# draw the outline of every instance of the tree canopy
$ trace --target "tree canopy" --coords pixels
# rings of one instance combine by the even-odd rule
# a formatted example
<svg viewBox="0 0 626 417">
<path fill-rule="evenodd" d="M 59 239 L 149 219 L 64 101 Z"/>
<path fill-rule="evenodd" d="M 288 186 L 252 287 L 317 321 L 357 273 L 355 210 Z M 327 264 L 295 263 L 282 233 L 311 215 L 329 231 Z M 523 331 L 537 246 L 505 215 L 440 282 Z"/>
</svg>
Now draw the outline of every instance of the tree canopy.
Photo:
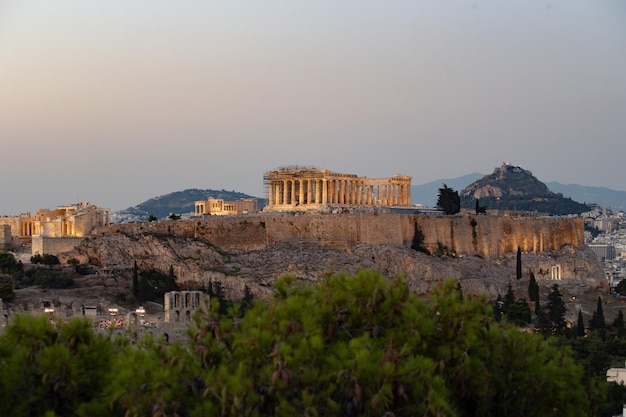
<svg viewBox="0 0 626 417">
<path fill-rule="evenodd" d="M 461 207 L 460 198 L 458 192 L 449 187 L 445 184 L 442 185 L 444 186 L 437 191 L 439 191 L 438 195 L 437 206 L 443 210 L 446 214 L 450 215 L 455 214 L 459 212 Z"/>
<path fill-rule="evenodd" d="M 554 339 L 522 332 L 508 321 L 494 322 L 486 299 L 462 295 L 452 280 L 439 285 L 428 300 L 418 298 L 400 277 L 388 283 L 380 274 L 365 269 L 354 276 L 334 273 L 315 286 L 286 276 L 276 284 L 276 296 L 266 303 L 255 302 L 242 317 L 235 307 L 228 316 L 218 314 L 219 305 L 214 299 L 210 309 L 197 315 L 186 345 L 169 344 L 149 338 L 133 343 L 95 336 L 82 322 L 56 328 L 45 319 L 19 318 L 0 337 L 0 399 L 8 415 L 29 415 L 128 416 L 178 415 L 183 416 L 383 416 L 512 416 L 593 415 L 592 405 L 582 383 L 583 369 L 575 364 L 568 350 L 557 345 Z"/>
</svg>

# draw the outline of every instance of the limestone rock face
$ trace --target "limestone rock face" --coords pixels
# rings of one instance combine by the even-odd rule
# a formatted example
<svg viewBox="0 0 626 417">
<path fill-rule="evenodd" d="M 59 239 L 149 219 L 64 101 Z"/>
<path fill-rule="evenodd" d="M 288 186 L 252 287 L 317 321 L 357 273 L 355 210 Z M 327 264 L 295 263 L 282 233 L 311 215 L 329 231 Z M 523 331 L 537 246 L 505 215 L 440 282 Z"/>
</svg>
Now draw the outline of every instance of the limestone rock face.
<svg viewBox="0 0 626 417">
<path fill-rule="evenodd" d="M 515 277 L 516 255 L 511 252 L 498 259 L 485 259 L 479 256 L 448 257 L 428 255 L 406 247 L 391 245 L 360 243 L 348 248 L 334 248 L 309 242 L 287 242 L 274 247 L 255 250 L 231 250 L 227 253 L 204 242 L 190 238 L 147 235 L 130 236 L 115 233 L 85 240 L 77 250 L 62 255 L 62 262 L 72 257 L 102 267 L 119 267 L 120 271 L 115 280 L 98 278 L 98 286 L 114 285 L 129 288 L 132 277 L 132 268 L 135 261 L 141 270 L 157 269 L 165 273 L 172 267 L 179 284 L 184 287 L 204 286 L 210 281 L 221 282 L 228 298 L 241 299 L 246 284 L 256 297 L 267 298 L 272 294 L 275 281 L 288 273 L 303 281 L 315 282 L 331 273 L 343 272 L 353 274 L 360 269 L 374 269 L 389 279 L 399 276 L 404 277 L 412 291 L 425 296 L 433 285 L 447 279 L 458 280 L 466 294 L 483 294 L 490 300 L 505 292 L 510 282 L 519 294 L 526 294 L 528 275 L 531 270 L 542 287 L 547 291 L 555 282 L 568 293 L 579 294 L 599 286 L 603 280 L 602 265 L 589 250 L 566 246 L 560 250 L 537 253 L 524 253 L 522 258 L 525 278 L 518 283 Z M 557 281 L 550 280 L 550 267 L 560 265 L 563 280 Z"/>
</svg>

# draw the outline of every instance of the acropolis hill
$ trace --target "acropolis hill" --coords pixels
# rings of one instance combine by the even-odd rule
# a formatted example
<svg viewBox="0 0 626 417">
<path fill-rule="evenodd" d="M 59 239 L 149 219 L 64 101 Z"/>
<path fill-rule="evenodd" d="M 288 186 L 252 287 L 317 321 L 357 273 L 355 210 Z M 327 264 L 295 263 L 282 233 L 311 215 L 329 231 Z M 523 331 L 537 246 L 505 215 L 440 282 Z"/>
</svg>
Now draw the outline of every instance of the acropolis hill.
<svg viewBox="0 0 626 417">
<path fill-rule="evenodd" d="M 119 288 L 130 288 L 130 271 L 135 260 L 141 270 L 155 269 L 166 272 L 171 266 L 178 282 L 188 288 L 204 286 L 209 280 L 221 282 L 229 296 L 239 300 L 246 284 L 256 296 L 265 297 L 272 293 L 272 283 L 287 273 L 299 279 L 313 282 L 329 272 L 353 272 L 362 268 L 376 269 L 390 279 L 398 275 L 404 276 L 414 291 L 423 294 L 428 293 L 433 283 L 449 278 L 458 279 L 467 293 L 486 293 L 490 299 L 505 293 L 510 282 L 519 294 L 526 294 L 528 271 L 533 271 L 542 287 L 548 289 L 556 282 L 565 294 L 580 295 L 602 285 L 603 278 L 602 265 L 583 243 L 583 227 L 580 220 L 572 218 L 501 217 L 478 215 L 439 216 L 389 213 L 352 213 L 324 214 L 263 213 L 249 215 L 111 225 L 100 229 L 97 234 L 84 240 L 76 250 L 61 255 L 62 263 L 71 257 L 103 267 L 115 266 L 127 272 L 106 284 L 106 277 L 97 279 L 101 284 Z M 518 245 L 523 250 L 524 280 L 515 280 L 515 258 Z M 413 249 L 416 233 L 423 235 L 422 245 L 433 254 L 429 255 Z M 550 271 L 558 266 L 559 276 L 553 277 Z"/>
<path fill-rule="evenodd" d="M 100 269 L 100 274 L 81 281 L 94 294 L 110 295 L 130 290 L 133 263 L 141 270 L 173 271 L 177 281 L 184 288 L 204 288 L 210 280 L 222 282 L 228 298 L 240 299 L 246 284 L 258 297 L 268 297 L 273 291 L 272 283 L 287 273 L 307 281 L 316 281 L 329 272 L 353 272 L 365 268 L 377 270 L 389 279 L 403 275 L 412 290 L 420 294 L 429 293 L 432 283 L 450 278 L 458 280 L 466 292 L 487 294 L 491 299 L 505 292 L 510 282 L 519 294 L 526 294 L 528 273 L 532 271 L 545 290 L 557 282 L 565 294 L 579 295 L 602 286 L 605 282 L 601 263 L 584 244 L 582 218 L 503 216 L 469 214 L 445 215 L 414 214 L 410 209 L 410 178 L 399 174 L 389 178 L 372 179 L 322 170 L 290 168 L 268 172 L 265 177 L 269 199 L 267 208 L 260 212 L 251 212 L 248 202 L 242 206 L 247 214 L 235 214 L 241 206 L 214 199 L 196 202 L 195 217 L 188 219 L 102 225 L 76 243 L 75 249 L 58 253 L 62 265 L 72 258 Z M 525 280 L 515 280 L 515 258 L 518 247 L 522 250 Z"/>
</svg>

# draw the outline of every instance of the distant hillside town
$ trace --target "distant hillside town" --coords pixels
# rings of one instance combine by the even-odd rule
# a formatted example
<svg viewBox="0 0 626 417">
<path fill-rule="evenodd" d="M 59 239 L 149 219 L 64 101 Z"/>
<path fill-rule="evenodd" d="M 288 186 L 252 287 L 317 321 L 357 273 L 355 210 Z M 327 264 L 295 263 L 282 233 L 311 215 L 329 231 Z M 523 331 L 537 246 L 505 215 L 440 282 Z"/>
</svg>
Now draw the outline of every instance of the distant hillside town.
<svg viewBox="0 0 626 417">
<path fill-rule="evenodd" d="M 611 288 L 616 287 L 622 280 L 626 279 L 626 213 L 623 211 L 613 212 L 609 209 L 604 209 L 595 204 L 591 206 L 592 210 L 582 215 L 586 226 L 585 237 L 585 241 L 589 248 L 597 255 L 599 259 L 605 263 L 605 272 L 606 278 Z"/>
</svg>

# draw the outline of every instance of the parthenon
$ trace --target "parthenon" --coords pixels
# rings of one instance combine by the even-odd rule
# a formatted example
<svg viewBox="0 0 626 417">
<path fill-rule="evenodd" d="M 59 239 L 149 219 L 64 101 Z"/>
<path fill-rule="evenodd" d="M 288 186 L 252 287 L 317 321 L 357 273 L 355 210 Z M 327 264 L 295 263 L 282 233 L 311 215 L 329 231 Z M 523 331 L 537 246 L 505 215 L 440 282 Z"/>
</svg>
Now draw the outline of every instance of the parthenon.
<svg viewBox="0 0 626 417">
<path fill-rule="evenodd" d="M 403 207 L 411 205 L 410 193 L 411 177 L 405 175 L 397 174 L 388 178 L 372 178 L 362 177 L 352 174 L 343 174 L 310 167 L 290 166 L 266 172 L 264 176 L 265 185 L 268 195 L 268 203 L 264 210 L 277 211 L 293 211 L 320 210 L 333 205 L 343 205 L 381 207 Z"/>
</svg>

